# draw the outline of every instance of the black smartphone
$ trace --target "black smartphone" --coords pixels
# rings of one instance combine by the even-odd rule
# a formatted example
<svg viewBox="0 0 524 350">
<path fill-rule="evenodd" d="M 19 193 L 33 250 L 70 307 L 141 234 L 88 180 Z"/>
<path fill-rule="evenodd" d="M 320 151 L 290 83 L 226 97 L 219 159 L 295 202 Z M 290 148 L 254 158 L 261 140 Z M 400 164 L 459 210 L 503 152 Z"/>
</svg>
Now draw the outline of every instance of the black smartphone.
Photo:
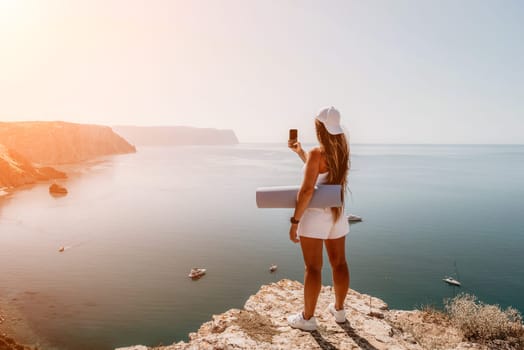
<svg viewBox="0 0 524 350">
<path fill-rule="evenodd" d="M 298 139 L 298 130 L 296 129 L 290 129 L 289 132 L 289 141 L 293 141 L 296 142 Z"/>
</svg>

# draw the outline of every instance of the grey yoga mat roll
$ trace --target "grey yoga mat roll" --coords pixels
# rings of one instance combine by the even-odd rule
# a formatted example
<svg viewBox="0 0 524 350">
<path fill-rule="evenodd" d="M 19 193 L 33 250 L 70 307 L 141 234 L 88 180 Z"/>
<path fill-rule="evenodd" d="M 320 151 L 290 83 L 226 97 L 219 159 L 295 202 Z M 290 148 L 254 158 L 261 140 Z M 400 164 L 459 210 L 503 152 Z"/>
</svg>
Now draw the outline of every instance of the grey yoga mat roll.
<svg viewBox="0 0 524 350">
<path fill-rule="evenodd" d="M 261 187 L 256 189 L 256 202 L 258 208 L 295 208 L 297 196 L 300 186 L 277 186 L 273 187 Z M 314 193 L 308 207 L 313 208 L 342 207 L 341 189 L 341 185 L 316 185 Z"/>
</svg>

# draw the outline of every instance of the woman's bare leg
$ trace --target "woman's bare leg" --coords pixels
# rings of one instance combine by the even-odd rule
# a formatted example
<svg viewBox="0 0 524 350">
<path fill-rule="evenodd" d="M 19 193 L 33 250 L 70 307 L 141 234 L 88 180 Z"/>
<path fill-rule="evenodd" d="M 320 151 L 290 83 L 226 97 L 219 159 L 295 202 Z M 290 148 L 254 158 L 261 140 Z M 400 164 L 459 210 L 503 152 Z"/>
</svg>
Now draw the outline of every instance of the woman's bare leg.
<svg viewBox="0 0 524 350">
<path fill-rule="evenodd" d="M 343 309 L 346 296 L 349 288 L 350 280 L 348 265 L 346 261 L 345 250 L 345 236 L 337 239 L 331 239 L 325 240 L 326 249 L 327 251 L 332 269 L 335 294 L 335 309 L 338 310 Z"/>
<path fill-rule="evenodd" d="M 307 319 L 311 318 L 314 314 L 315 308 L 321 288 L 322 251 L 323 247 L 322 240 L 313 238 L 304 237 L 300 236 L 300 242 L 305 264 L 304 291 L 304 318 Z"/>
</svg>

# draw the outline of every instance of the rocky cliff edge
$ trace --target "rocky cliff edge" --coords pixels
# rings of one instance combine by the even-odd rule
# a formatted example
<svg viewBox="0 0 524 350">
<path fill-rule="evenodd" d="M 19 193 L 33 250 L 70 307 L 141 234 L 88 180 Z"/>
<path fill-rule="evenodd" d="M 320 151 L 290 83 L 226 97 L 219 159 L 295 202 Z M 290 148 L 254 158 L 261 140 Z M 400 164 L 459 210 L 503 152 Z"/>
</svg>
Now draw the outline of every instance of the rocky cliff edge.
<svg viewBox="0 0 524 350">
<path fill-rule="evenodd" d="M 461 332 L 450 324 L 448 320 L 436 313 L 416 311 L 389 310 L 385 302 L 377 298 L 350 290 L 346 299 L 347 321 L 343 324 L 337 324 L 326 308 L 334 298 L 334 289 L 329 286 L 323 286 L 318 301 L 316 315 L 319 326 L 318 331 L 306 332 L 290 328 L 285 320 L 288 314 L 301 310 L 303 298 L 303 285 L 298 282 L 285 279 L 278 282 L 262 286 L 258 292 L 249 298 L 242 309 L 231 309 L 222 314 L 213 316 L 211 321 L 204 323 L 197 332 L 189 333 L 189 342 L 179 342 L 168 346 L 152 348 L 141 345 L 118 349 L 122 350 L 164 350 L 251 349 L 339 349 L 394 350 L 407 349 L 411 350 L 428 349 L 487 349 L 492 347 L 464 341 Z M 504 343 L 500 343 L 497 349 L 510 349 Z"/>
</svg>

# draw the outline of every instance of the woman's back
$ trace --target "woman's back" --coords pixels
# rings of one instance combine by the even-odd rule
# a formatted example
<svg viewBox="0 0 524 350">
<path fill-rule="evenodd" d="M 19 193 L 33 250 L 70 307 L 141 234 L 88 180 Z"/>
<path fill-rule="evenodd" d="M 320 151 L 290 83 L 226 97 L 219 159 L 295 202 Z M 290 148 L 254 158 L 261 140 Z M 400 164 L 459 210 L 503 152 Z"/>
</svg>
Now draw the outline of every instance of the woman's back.
<svg viewBox="0 0 524 350">
<path fill-rule="evenodd" d="M 324 151 L 321 150 L 318 179 L 317 177 L 316 185 L 317 184 L 323 184 L 327 182 L 329 171 L 327 167 L 327 164 Z M 304 164 L 303 168 L 304 172 L 306 168 L 306 164 Z"/>
<path fill-rule="evenodd" d="M 327 183 L 328 177 L 329 172 L 325 172 L 323 173 L 319 173 L 316 183 L 317 184 L 323 184 Z"/>
</svg>

